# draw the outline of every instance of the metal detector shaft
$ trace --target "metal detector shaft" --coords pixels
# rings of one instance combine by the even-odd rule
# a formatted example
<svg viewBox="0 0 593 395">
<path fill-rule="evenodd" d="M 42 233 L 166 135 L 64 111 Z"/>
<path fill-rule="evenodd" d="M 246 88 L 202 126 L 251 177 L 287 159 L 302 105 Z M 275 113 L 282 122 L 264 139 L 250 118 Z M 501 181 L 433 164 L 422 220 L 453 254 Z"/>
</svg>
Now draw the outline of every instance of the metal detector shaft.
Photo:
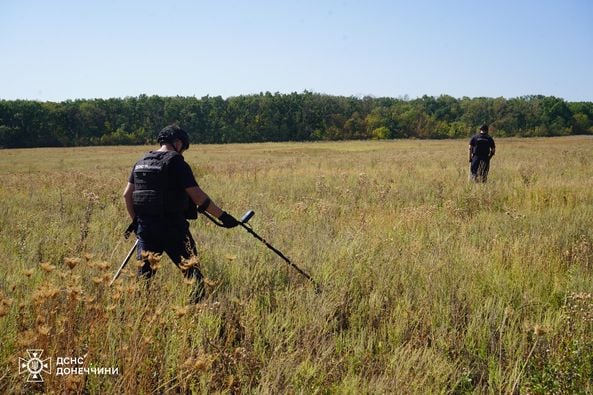
<svg viewBox="0 0 593 395">
<path fill-rule="evenodd" d="M 289 260 L 284 254 L 269 243 L 249 227 L 246 224 L 255 214 L 253 210 L 248 210 L 250 211 L 246 212 L 239 222 L 239 224 L 253 236 L 257 239 L 263 243 L 280 257 L 288 264 L 294 269 L 310 281 L 312 282 L 315 287 L 317 294 L 321 291 L 319 284 L 315 282 L 311 276 Z M 223 225 L 207 212 L 202 213 L 211 221 L 218 226 L 222 227 Z"/>
<path fill-rule="evenodd" d="M 138 240 L 136 240 L 136 241 L 130 250 L 128 254 L 124 260 L 113 278 L 110 283 L 109 286 L 111 286 L 121 273 L 123 269 L 127 264 L 138 245 Z"/>
<path fill-rule="evenodd" d="M 293 268 L 302 275 L 314 284 L 317 289 L 319 289 L 319 285 L 315 282 L 311 276 L 289 260 L 284 254 L 269 243 L 249 227 L 244 224 L 245 223 L 240 223 L 241 226 L 257 239 L 262 242 L 270 249 L 274 252 Z"/>
</svg>

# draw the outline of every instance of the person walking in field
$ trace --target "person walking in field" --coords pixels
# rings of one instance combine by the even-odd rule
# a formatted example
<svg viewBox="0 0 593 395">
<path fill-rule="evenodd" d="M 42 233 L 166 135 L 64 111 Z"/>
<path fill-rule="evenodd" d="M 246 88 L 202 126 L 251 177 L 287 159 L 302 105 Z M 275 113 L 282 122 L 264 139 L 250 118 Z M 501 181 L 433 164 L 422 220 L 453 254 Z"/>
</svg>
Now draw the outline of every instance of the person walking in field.
<svg viewBox="0 0 593 395">
<path fill-rule="evenodd" d="M 195 285 L 191 295 L 191 302 L 198 303 L 204 295 L 203 276 L 198 266 L 181 267 L 182 260 L 198 255 L 196 245 L 190 233 L 188 219 L 196 219 L 198 212 L 207 212 L 221 221 L 224 227 L 231 228 L 238 225 L 238 221 L 215 204 L 199 186 L 190 167 L 185 161 L 182 155 L 189 147 L 189 138 L 187 133 L 177 125 L 168 125 L 160 131 L 157 138 L 160 148 L 145 154 L 134 166 L 127 183 L 123 196 L 128 214 L 132 218 L 138 240 L 137 259 L 144 263 L 138 270 L 138 276 L 142 278 L 151 278 L 156 272 L 143 252 L 166 253 L 175 264 L 183 271 L 186 278 L 195 280 Z"/>
<path fill-rule="evenodd" d="M 491 158 L 495 155 L 495 143 L 493 138 L 488 133 L 488 124 L 483 124 L 480 128 L 480 132 L 472 137 L 469 143 L 469 147 L 470 177 L 472 181 L 485 183 L 487 180 Z"/>
</svg>

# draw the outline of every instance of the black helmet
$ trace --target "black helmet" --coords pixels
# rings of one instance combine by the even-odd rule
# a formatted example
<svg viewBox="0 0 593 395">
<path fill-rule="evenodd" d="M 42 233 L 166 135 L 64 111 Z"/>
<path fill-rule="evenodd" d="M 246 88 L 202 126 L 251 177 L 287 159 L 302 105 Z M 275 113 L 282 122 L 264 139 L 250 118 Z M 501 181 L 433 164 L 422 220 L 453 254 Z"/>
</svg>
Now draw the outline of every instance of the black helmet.
<svg viewBox="0 0 593 395">
<path fill-rule="evenodd" d="M 189 147 L 189 137 L 187 133 L 177 125 L 173 124 L 165 127 L 159 133 L 157 137 L 158 144 L 164 144 L 168 143 L 172 144 L 178 138 L 182 143 L 182 149 L 186 151 Z"/>
<path fill-rule="evenodd" d="M 487 124 L 482 124 L 480 127 L 480 131 L 484 131 L 482 132 L 488 133 L 489 128 Z"/>
</svg>

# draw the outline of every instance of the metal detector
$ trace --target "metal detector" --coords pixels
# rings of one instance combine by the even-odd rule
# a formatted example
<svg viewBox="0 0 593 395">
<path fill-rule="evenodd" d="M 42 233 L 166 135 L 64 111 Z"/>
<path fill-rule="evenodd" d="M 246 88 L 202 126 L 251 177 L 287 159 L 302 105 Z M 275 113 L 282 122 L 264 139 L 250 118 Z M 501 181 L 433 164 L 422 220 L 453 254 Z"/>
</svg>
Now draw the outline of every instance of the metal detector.
<svg viewBox="0 0 593 395">
<path fill-rule="evenodd" d="M 248 210 L 239 221 L 239 225 L 243 227 L 244 229 L 258 240 L 265 244 L 268 248 L 274 252 L 288 264 L 299 273 L 313 283 L 318 294 L 321 289 L 318 283 L 315 282 L 311 276 L 292 262 L 280 251 L 269 243 L 255 232 L 247 223 L 253 217 L 255 213 L 253 210 Z M 123 261 L 110 283 L 110 287 L 120 275 L 122 271 L 127 264 L 138 245 L 138 239 L 136 241 Z M 211 221 L 218 226 L 223 227 L 225 226 L 206 211 L 202 213 Z M 132 226 L 130 224 L 129 230 Z"/>
<path fill-rule="evenodd" d="M 249 220 L 253 217 L 255 213 L 253 210 L 248 210 L 239 221 L 239 225 L 245 229 L 249 233 L 264 244 L 281 258 L 289 265 L 299 273 L 313 283 L 315 287 L 317 293 L 319 293 L 321 289 L 318 283 L 316 283 L 312 277 L 292 262 L 280 251 L 269 243 L 263 238 L 259 235 L 247 224 Z M 218 226 L 223 227 L 223 225 L 211 215 L 205 211 L 202 213 L 211 221 Z"/>
</svg>

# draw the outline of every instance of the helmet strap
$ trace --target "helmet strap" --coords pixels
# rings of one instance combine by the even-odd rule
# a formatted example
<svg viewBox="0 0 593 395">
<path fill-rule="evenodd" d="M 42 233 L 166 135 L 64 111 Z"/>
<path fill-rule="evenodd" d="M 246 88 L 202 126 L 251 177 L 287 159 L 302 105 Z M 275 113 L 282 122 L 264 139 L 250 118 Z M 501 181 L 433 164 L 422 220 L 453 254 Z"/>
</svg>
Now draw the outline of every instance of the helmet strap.
<svg viewBox="0 0 593 395">
<path fill-rule="evenodd" d="M 181 154 L 181 151 L 183 146 L 183 142 L 181 140 L 177 139 L 172 143 L 174 149 L 177 153 Z M 176 143 L 179 142 L 181 146 L 181 147 L 178 151 Z"/>
</svg>

